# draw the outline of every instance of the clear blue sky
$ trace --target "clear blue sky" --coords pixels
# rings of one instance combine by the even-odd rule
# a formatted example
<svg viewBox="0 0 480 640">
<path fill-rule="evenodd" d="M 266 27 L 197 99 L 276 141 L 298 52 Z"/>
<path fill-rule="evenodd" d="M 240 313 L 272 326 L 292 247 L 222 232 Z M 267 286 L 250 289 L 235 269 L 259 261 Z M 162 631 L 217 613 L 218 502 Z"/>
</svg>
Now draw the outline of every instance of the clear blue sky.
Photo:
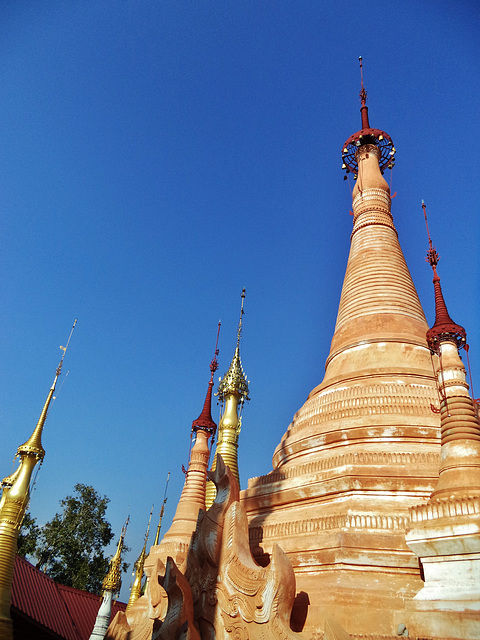
<svg viewBox="0 0 480 640">
<path fill-rule="evenodd" d="M 3 378 L 0 403 L 2 434 L 0 468 L 3 477 L 12 471 L 12 456 L 34 427 L 75 316 L 79 321 L 65 362 L 62 388 L 47 420 L 43 444 L 47 452 L 30 507 L 41 524 L 52 517 L 76 482 L 88 483 L 111 498 L 108 515 L 117 535 L 128 512 L 132 516 L 127 538 L 131 563 L 138 555 L 152 502 L 158 515 L 168 469 L 172 471 L 164 530 L 169 526 L 183 483 L 182 464 L 187 464 L 191 423 L 200 413 L 207 387 L 218 319 L 222 320 L 219 375 L 225 373 L 234 352 L 241 288 L 246 287 L 242 359 L 250 384 L 252 401 L 244 408 L 239 463 L 243 487 L 249 477 L 269 472 L 274 448 L 310 390 L 321 382 L 332 336 L 349 247 L 351 198 L 348 183 L 343 181 L 340 152 L 345 138 L 360 128 L 358 55 L 363 56 L 371 124 L 390 133 L 397 149 L 397 163 L 392 176 L 393 212 L 401 243 L 429 322 L 433 322 L 433 294 L 420 199 L 427 201 L 431 234 L 441 257 L 439 269 L 450 315 L 467 329 L 476 396 L 480 395 L 479 282 L 479 193 L 475 149 L 480 136 L 479 9 L 476 1 L 330 2 L 293 0 L 191 1 L 126 0 L 85 2 L 3 0 L 0 6 L 0 179 L 2 306 L 0 335 Z"/>
</svg>

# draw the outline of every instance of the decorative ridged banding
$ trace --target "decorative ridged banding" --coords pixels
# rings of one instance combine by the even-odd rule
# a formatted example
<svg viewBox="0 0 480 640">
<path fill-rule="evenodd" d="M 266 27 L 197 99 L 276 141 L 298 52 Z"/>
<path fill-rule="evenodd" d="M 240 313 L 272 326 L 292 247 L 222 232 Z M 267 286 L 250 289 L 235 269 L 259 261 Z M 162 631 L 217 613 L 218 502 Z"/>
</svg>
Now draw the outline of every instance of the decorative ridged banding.
<svg viewBox="0 0 480 640">
<path fill-rule="evenodd" d="M 344 514 L 298 520 L 250 527 L 249 534 L 251 542 L 261 541 L 267 538 L 277 538 L 302 534 L 313 533 L 324 530 L 339 529 L 375 529 L 404 531 L 410 522 L 406 516 L 366 514 Z"/>
<path fill-rule="evenodd" d="M 184 498 L 188 498 L 190 501 L 198 502 L 203 508 L 205 500 L 205 483 L 206 477 L 205 473 L 190 471 L 184 487 Z M 207 462 L 208 464 L 208 457 Z"/>
<path fill-rule="evenodd" d="M 353 229 L 351 237 L 360 229 L 369 225 L 381 225 L 389 227 L 397 234 L 396 230 L 393 223 L 393 218 L 390 211 L 390 198 L 387 192 L 381 189 L 367 189 L 357 196 L 353 201 L 354 223 Z"/>
<path fill-rule="evenodd" d="M 238 469 L 238 440 L 241 429 L 241 418 L 238 414 L 241 407 L 240 394 L 235 391 L 226 395 L 225 402 L 224 411 L 219 425 L 217 445 L 211 469 L 212 472 L 215 471 L 217 463 L 217 455 L 220 455 L 229 468 L 240 485 L 240 479 Z M 216 489 L 214 483 L 208 480 L 206 490 L 206 508 L 208 509 L 212 505 L 216 495 Z"/>
<path fill-rule="evenodd" d="M 447 331 L 438 342 L 437 380 L 441 404 L 441 460 L 438 483 L 430 497 L 430 504 L 457 499 L 475 498 L 480 495 L 480 424 L 476 414 L 474 404 L 468 393 L 465 370 L 459 354 L 459 347 L 456 334 L 452 335 Z"/>
<path fill-rule="evenodd" d="M 0 524 L 0 532 L 10 536 L 12 532 L 15 529 L 17 533 L 19 532 L 28 501 L 24 499 L 20 499 L 16 500 L 11 500 L 5 503 L 2 510 Z"/>
<path fill-rule="evenodd" d="M 14 556 L 12 559 L 11 553 L 7 550 L 0 548 L 0 589 L 10 589 L 11 586 L 14 568 Z M 16 550 L 16 536 L 10 536 L 11 541 Z"/>
<path fill-rule="evenodd" d="M 465 427 L 458 427 L 442 431 L 442 444 L 444 444 L 456 441 L 471 440 L 475 440 L 480 443 L 480 438 L 476 432 L 472 429 L 469 429 Z"/>
<path fill-rule="evenodd" d="M 378 201 L 385 206 L 385 208 L 390 212 L 391 200 L 390 195 L 384 189 L 372 188 L 364 190 L 355 197 L 352 202 L 354 213 L 360 213 L 364 209 L 369 207 L 369 203 L 373 201 Z"/>
<path fill-rule="evenodd" d="M 354 277 L 349 278 L 349 291 L 342 300 L 337 321 L 337 328 L 347 321 L 360 316 L 377 314 L 380 309 L 382 313 L 396 313 L 417 318 L 419 313 L 416 308 L 416 290 L 408 284 L 386 259 L 384 264 L 379 264 L 379 271 L 372 274 L 367 266 L 357 269 Z M 384 297 L 388 292 L 388 305 L 385 305 Z M 412 312 L 411 304 L 413 304 L 414 312 Z"/>
<path fill-rule="evenodd" d="M 468 396 L 452 396 L 443 400 L 441 408 L 441 421 L 442 429 L 441 431 L 442 445 L 448 442 L 470 440 L 474 440 L 480 442 L 480 426 L 476 417 L 473 402 Z"/>
<path fill-rule="evenodd" d="M 459 393 L 459 398 L 462 398 L 462 392 L 465 399 L 470 396 L 468 396 L 468 391 L 469 387 L 467 383 L 463 380 L 459 379 L 460 376 L 457 375 L 454 379 L 448 380 L 444 380 L 442 375 L 440 378 L 439 385 L 441 389 L 446 390 L 450 390 L 450 388 L 454 388 L 454 393 L 450 394 L 452 397 L 458 394 L 458 387 L 463 387 L 464 391 Z M 453 372 L 455 374 L 462 371 L 459 367 L 458 369 L 449 368 L 449 373 Z M 463 374 L 465 376 L 465 371 L 463 368 Z"/>
<path fill-rule="evenodd" d="M 415 288 L 394 230 L 383 226 L 370 226 L 362 228 L 362 233 L 354 233 L 338 313 L 335 331 L 338 332 L 346 323 L 354 321 L 361 316 L 377 314 L 402 314 L 424 323 L 425 319 Z"/>
<path fill-rule="evenodd" d="M 391 383 L 384 384 L 368 384 L 337 388 L 333 387 L 322 391 L 308 400 L 295 415 L 293 424 L 289 429 L 290 434 L 294 433 L 307 426 L 323 424 L 335 420 L 376 415 L 392 415 L 396 414 L 405 415 L 432 416 L 432 405 L 436 406 L 438 399 L 434 388 L 420 385 L 403 385 Z"/>
<path fill-rule="evenodd" d="M 226 465 L 228 465 L 234 476 L 238 479 L 238 462 L 237 457 L 232 451 L 232 446 L 227 447 L 224 449 L 218 445 L 217 450 L 217 455 L 221 455 Z M 235 453 L 238 447 L 237 443 L 235 443 Z M 211 466 L 213 471 L 216 467 L 216 464 Z"/>
<path fill-rule="evenodd" d="M 410 508 L 410 517 L 412 524 L 422 522 L 457 516 L 468 515 L 480 515 L 480 497 L 466 497 L 464 498 L 451 498 L 416 506 Z"/>
<path fill-rule="evenodd" d="M 204 508 L 205 504 L 205 491 L 206 473 L 208 465 L 209 453 L 208 441 L 209 433 L 200 429 L 197 433 L 197 438 L 192 450 L 189 466 L 185 483 L 179 503 L 180 504 L 185 501 L 191 501 L 199 503 L 200 506 Z"/>
<path fill-rule="evenodd" d="M 361 219 L 356 223 L 352 232 L 351 237 L 358 231 L 363 228 L 370 225 L 383 225 L 390 228 L 397 234 L 397 232 L 394 226 L 391 216 L 388 212 L 384 211 L 379 208 L 373 208 L 362 215 Z"/>
<path fill-rule="evenodd" d="M 326 457 L 316 461 L 292 467 L 274 471 L 269 474 L 249 479 L 248 484 L 249 488 L 273 483 L 303 475 L 312 474 L 341 467 L 357 465 L 384 466 L 400 465 L 404 466 L 431 465 L 438 467 L 439 455 L 435 453 L 367 452 L 356 452 L 336 456 Z"/>
<path fill-rule="evenodd" d="M 188 546 L 197 521 L 198 514 L 200 509 L 205 509 L 206 476 L 209 456 L 208 440 L 211 433 L 202 429 L 198 429 L 192 450 L 186 479 L 171 526 L 165 535 L 160 545 L 164 558 L 166 553 L 166 546 L 173 538 L 175 542 L 175 552 L 179 552 L 179 544 L 183 543 Z M 172 552 L 171 555 L 175 561 L 179 557 Z"/>
</svg>

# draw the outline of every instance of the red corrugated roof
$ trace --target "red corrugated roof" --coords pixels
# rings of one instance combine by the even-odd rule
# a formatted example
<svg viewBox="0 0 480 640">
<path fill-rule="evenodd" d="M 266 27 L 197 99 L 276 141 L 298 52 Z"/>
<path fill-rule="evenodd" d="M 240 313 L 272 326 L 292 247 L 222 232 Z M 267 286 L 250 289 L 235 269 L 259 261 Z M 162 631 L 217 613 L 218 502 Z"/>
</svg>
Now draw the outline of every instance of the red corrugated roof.
<svg viewBox="0 0 480 640">
<path fill-rule="evenodd" d="M 34 621 L 57 634 L 66 640 L 88 640 L 92 631 L 101 600 L 97 595 L 55 583 L 52 579 L 41 572 L 24 558 L 17 556 L 14 569 L 14 574 L 12 586 L 12 607 Z M 112 620 L 118 610 L 124 611 L 127 604 L 116 602 L 112 607 Z"/>
<path fill-rule="evenodd" d="M 80 635 L 80 638 L 88 640 L 92 632 L 98 611 L 102 600 L 100 596 L 62 585 L 57 585 L 62 595 L 64 601 L 74 622 L 76 628 Z M 112 604 L 112 620 L 118 611 L 125 611 L 126 607 L 125 603 L 116 602 Z"/>
<path fill-rule="evenodd" d="M 55 632 L 67 640 L 81 640 L 59 590 L 53 580 L 38 570 L 22 557 L 17 555 L 14 570 L 14 574 L 12 586 L 12 606 L 48 629 Z"/>
</svg>

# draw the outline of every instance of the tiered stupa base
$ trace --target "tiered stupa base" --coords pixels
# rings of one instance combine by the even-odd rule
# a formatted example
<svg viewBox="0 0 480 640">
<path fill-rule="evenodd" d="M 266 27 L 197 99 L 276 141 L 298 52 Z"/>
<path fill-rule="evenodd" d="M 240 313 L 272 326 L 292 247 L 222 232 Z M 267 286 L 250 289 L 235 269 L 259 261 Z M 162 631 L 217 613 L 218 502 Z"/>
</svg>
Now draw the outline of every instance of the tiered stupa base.
<svg viewBox="0 0 480 640">
<path fill-rule="evenodd" d="M 251 480 L 248 489 L 242 493 L 242 500 L 249 514 L 250 526 L 250 545 L 255 559 L 262 565 L 267 564 L 275 542 L 285 551 L 294 569 L 297 586 L 297 608 L 304 610 L 305 631 L 312 632 L 323 629 L 326 620 L 333 616 L 350 633 L 378 634 L 389 635 L 395 631 L 398 614 L 405 611 L 405 601 L 413 598 L 423 585 L 418 560 L 405 544 L 405 530 L 408 524 L 408 508 L 429 497 L 438 465 L 438 454 L 366 452 L 358 454 L 351 453 L 331 459 L 337 466 L 328 467 L 328 457 L 324 464 L 312 462 L 304 466 L 318 469 L 309 473 L 295 473 L 295 466 L 282 468 L 270 474 L 274 482 L 268 483 L 269 476 Z M 402 474 L 403 490 L 395 490 L 392 486 Z M 405 468 L 410 469 L 410 475 L 405 475 Z"/>
<path fill-rule="evenodd" d="M 310 393 L 283 437 L 273 456 L 274 472 L 251 481 L 242 496 L 249 519 L 251 549 L 259 562 L 266 562 L 275 542 L 285 550 L 294 568 L 297 585 L 298 617 L 303 610 L 305 633 L 320 635 L 328 618 L 336 618 L 349 634 L 392 636 L 397 632 L 398 618 L 405 618 L 406 604 L 423 587 L 418 559 L 404 543 L 410 507 L 427 502 L 437 481 L 440 462 L 439 398 L 430 355 L 426 342 L 427 324 L 398 241 L 390 210 L 389 189 L 378 167 L 378 150 L 370 144 L 358 150 L 359 178 L 353 194 L 354 222 L 350 253 L 324 381 Z"/>
</svg>

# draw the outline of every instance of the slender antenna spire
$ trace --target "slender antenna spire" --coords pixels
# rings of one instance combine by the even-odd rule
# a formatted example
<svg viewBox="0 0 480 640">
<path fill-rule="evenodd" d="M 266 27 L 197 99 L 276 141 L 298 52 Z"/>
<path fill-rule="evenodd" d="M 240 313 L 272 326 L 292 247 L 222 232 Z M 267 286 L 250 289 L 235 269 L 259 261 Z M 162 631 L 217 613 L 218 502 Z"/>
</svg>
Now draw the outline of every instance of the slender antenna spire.
<svg viewBox="0 0 480 640">
<path fill-rule="evenodd" d="M 248 393 L 249 395 L 248 382 L 242 368 L 239 348 L 242 330 L 244 310 L 245 288 L 243 287 L 241 295 L 241 306 L 239 322 L 237 333 L 237 341 L 235 353 L 233 359 L 227 372 L 221 380 L 216 394 L 222 402 L 229 393 L 236 393 L 239 395 L 239 401 L 242 405 L 245 400 L 249 400 Z"/>
<path fill-rule="evenodd" d="M 455 340 L 458 350 L 466 345 L 466 332 L 464 328 L 453 321 L 449 315 L 441 287 L 440 278 L 437 273 L 437 266 L 440 258 L 432 242 L 428 225 L 425 202 L 422 199 L 422 205 L 426 226 L 429 244 L 429 248 L 427 252 L 426 261 L 431 265 L 433 272 L 433 280 L 435 296 L 435 320 L 434 325 L 427 331 L 427 341 L 430 348 L 434 353 L 438 353 L 440 342 L 444 340 Z"/>
<path fill-rule="evenodd" d="M 126 534 L 127 528 L 129 523 L 130 515 L 129 516 L 128 514 L 127 519 L 122 528 L 122 529 L 121 533 L 122 543 L 124 539 Z"/>
<path fill-rule="evenodd" d="M 221 325 L 221 320 L 219 320 L 218 324 L 216 341 L 214 358 L 212 360 L 210 364 L 210 368 L 212 376 L 212 380 L 213 380 L 213 376 L 215 372 L 218 368 L 218 362 L 217 357 L 219 353 L 218 344 L 219 336 Z"/>
<path fill-rule="evenodd" d="M 18 448 L 17 455 L 32 453 L 36 455 L 39 459 L 43 459 L 45 452 L 41 443 L 41 437 L 48 412 L 59 375 L 60 376 L 62 367 L 68 346 L 77 322 L 77 319 L 75 319 L 67 342 L 65 347 L 60 346 L 60 349 L 64 352 L 56 369 L 55 377 L 35 429 L 28 440 Z"/>
<path fill-rule="evenodd" d="M 164 514 L 164 511 L 167 500 L 167 492 L 170 474 L 170 471 L 168 471 L 164 494 L 164 497 L 162 505 L 159 516 L 159 522 L 155 538 L 154 545 L 158 545 L 160 532 L 162 523 L 162 519 Z"/>
<path fill-rule="evenodd" d="M 147 527 L 145 537 L 145 542 L 144 540 L 145 545 L 145 547 L 148 541 L 150 527 L 153 513 L 154 505 L 153 503 L 152 506 L 151 510 Z"/>
<path fill-rule="evenodd" d="M 244 311 L 243 306 L 244 308 L 244 300 L 246 295 L 245 290 L 245 286 L 242 290 L 241 299 L 241 306 L 239 324 L 237 332 L 237 347 L 238 349 L 241 337 L 241 335 L 242 327 Z"/>
<path fill-rule="evenodd" d="M 69 345 L 72 335 L 77 323 L 77 318 L 75 318 L 72 328 L 65 347 L 61 346 L 60 347 L 61 350 L 63 350 L 63 355 L 62 357 L 57 371 L 61 369 L 65 355 Z"/>
<path fill-rule="evenodd" d="M 363 71 L 362 56 L 359 56 L 360 71 L 361 79 L 361 90 L 359 95 L 361 103 L 361 111 L 362 125 L 362 129 L 370 129 L 368 114 L 368 107 L 366 104 L 367 97 L 367 93 L 364 87 L 363 76 Z"/>
<path fill-rule="evenodd" d="M 429 247 L 427 254 L 426 259 L 432 267 L 435 277 L 436 275 L 436 267 L 440 258 L 432 242 L 430 234 L 429 229 L 426 211 L 426 206 L 424 201 L 422 198 L 422 206 L 426 227 L 428 239 Z"/>
</svg>

